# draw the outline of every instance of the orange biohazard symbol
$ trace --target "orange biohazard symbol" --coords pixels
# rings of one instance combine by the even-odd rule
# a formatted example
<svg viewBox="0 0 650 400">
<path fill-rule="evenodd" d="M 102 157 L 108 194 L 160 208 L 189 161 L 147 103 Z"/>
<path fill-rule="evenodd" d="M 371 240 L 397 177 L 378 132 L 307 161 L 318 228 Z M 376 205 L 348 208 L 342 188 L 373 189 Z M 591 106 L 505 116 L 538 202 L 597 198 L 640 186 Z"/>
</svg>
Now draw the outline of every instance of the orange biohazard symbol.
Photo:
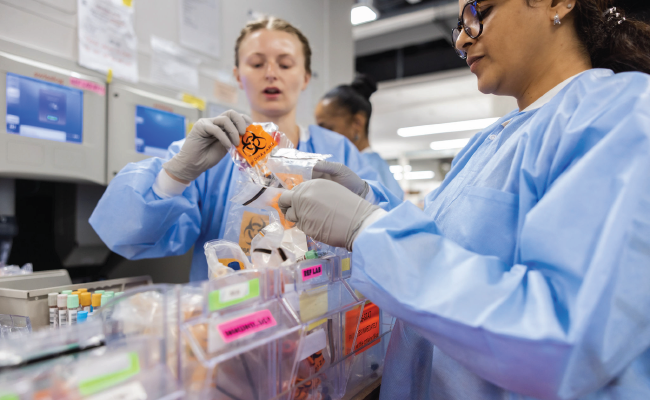
<svg viewBox="0 0 650 400">
<path fill-rule="evenodd" d="M 264 131 L 260 125 L 248 125 L 246 132 L 242 137 L 240 143 L 237 147 L 239 154 L 246 159 L 251 166 L 255 166 L 260 161 L 270 154 L 272 149 L 278 144 L 268 133 Z"/>
<path fill-rule="evenodd" d="M 269 217 L 266 215 L 262 215 L 247 211 L 246 210 L 243 214 L 239 239 L 239 244 L 246 255 L 250 254 L 251 243 L 253 238 L 265 227 L 269 224 Z"/>
</svg>

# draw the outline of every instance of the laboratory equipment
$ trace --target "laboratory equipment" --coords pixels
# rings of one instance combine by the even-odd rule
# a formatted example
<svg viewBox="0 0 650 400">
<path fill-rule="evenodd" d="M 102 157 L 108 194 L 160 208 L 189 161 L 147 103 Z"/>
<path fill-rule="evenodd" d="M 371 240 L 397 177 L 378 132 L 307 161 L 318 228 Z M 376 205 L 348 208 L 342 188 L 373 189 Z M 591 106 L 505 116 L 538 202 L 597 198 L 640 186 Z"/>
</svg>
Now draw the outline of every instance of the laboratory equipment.
<svg viewBox="0 0 650 400">
<path fill-rule="evenodd" d="M 168 148 L 173 142 L 184 139 L 189 127 L 199 118 L 200 112 L 195 106 L 175 99 L 173 92 L 149 86 L 143 83 L 136 85 L 127 84 L 119 82 L 114 82 L 108 85 L 108 170 L 107 181 L 111 181 L 120 170 L 129 163 L 143 160 L 152 157 L 167 158 Z"/>
<path fill-rule="evenodd" d="M 106 104 L 105 85 L 97 75 L 64 68 L 0 51 L 0 94 L 0 110 L 5 116 L 6 124 L 0 133 L 0 175 L 13 178 L 28 178 L 82 182 L 105 183 L 106 138 L 105 127 Z"/>
</svg>

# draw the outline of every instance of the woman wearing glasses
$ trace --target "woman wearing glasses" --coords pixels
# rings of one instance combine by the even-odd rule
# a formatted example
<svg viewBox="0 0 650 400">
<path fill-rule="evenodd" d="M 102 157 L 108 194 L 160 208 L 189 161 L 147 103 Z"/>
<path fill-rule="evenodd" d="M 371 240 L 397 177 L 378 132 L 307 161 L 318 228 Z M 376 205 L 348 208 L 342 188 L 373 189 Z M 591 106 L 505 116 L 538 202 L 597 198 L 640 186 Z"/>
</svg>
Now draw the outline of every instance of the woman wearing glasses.
<svg viewBox="0 0 650 400">
<path fill-rule="evenodd" d="M 298 220 L 298 226 L 314 238 L 354 250 L 352 280 L 353 286 L 382 308 L 399 318 L 391 337 L 381 390 L 381 399 L 650 399 L 650 174 L 650 75 L 650 26 L 626 18 L 616 2 L 602 0 L 460 0 L 458 27 L 452 32 L 458 55 L 466 58 L 482 92 L 516 97 L 520 107 L 476 135 L 454 160 L 453 166 L 440 188 L 428 195 L 424 212 L 406 202 L 386 212 L 330 181 L 316 180 L 300 185 L 280 199 L 289 220 Z"/>
</svg>

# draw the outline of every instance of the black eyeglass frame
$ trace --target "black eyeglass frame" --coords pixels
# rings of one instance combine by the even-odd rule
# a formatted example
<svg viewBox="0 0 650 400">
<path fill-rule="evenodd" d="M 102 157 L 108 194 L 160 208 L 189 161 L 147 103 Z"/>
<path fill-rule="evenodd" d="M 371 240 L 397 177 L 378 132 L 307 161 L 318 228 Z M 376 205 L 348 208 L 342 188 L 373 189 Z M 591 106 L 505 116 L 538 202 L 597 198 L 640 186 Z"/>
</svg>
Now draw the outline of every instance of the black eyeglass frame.
<svg viewBox="0 0 650 400">
<path fill-rule="evenodd" d="M 452 29 L 452 46 L 460 58 L 467 59 L 467 52 L 460 50 L 458 50 L 456 46 L 456 42 L 454 39 L 454 33 L 458 30 L 460 36 L 461 29 L 472 39 L 476 39 L 482 35 L 483 29 L 483 17 L 479 9 L 479 0 L 474 0 L 476 1 L 469 2 L 465 4 L 459 17 L 457 27 Z M 464 14 L 468 6 L 473 6 L 476 12 L 477 17 L 479 22 L 479 31 L 476 36 L 472 36 L 471 32 L 465 25 L 463 19 Z"/>
</svg>

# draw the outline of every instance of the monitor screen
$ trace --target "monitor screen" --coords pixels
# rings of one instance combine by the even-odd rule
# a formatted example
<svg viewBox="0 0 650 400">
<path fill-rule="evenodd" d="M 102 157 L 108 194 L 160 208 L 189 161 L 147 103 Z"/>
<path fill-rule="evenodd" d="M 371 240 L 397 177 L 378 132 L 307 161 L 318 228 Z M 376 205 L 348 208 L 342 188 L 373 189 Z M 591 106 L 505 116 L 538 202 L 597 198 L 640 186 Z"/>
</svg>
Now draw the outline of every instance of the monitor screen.
<svg viewBox="0 0 650 400">
<path fill-rule="evenodd" d="M 136 108 L 136 151 L 150 156 L 154 156 L 164 158 L 167 156 L 167 149 L 173 142 L 185 138 L 186 122 L 185 116 L 165 111 L 138 105 Z"/>
<path fill-rule="evenodd" d="M 7 106 L 6 119 L 7 133 L 23 136 L 57 141 L 61 142 L 82 143 L 83 92 L 80 90 L 12 73 L 7 73 L 6 88 L 6 100 Z"/>
</svg>

